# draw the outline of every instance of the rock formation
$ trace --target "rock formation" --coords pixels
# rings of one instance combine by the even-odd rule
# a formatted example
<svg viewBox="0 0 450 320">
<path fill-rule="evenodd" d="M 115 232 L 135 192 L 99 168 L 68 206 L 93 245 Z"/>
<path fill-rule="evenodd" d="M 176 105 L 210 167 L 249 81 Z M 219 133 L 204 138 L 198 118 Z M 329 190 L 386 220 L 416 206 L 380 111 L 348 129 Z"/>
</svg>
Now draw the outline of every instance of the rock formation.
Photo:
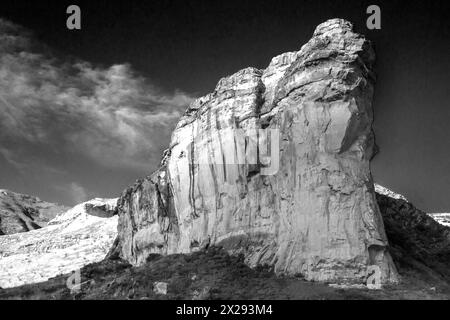
<svg viewBox="0 0 450 320">
<path fill-rule="evenodd" d="M 95 203 L 89 202 L 85 204 L 85 210 L 88 215 L 91 215 L 105 218 L 109 218 L 113 216 L 117 213 L 116 210 L 116 201 L 111 201 L 113 202 L 99 203 Z"/>
<path fill-rule="evenodd" d="M 38 229 L 44 226 L 57 215 L 68 210 L 70 208 L 56 204 L 43 201 L 36 197 L 12 192 L 8 190 L 0 189 L 0 235 L 18 233 Z"/>
<path fill-rule="evenodd" d="M 193 102 L 176 126 L 169 148 L 165 153 L 159 170 L 124 191 L 118 202 L 119 221 L 117 242 L 112 252 L 136 265 L 143 264 L 149 254 L 189 253 L 211 245 L 221 246 L 233 254 L 243 254 L 249 266 L 270 265 L 279 274 L 300 274 L 310 280 L 364 283 L 369 266 L 379 266 L 383 283 L 397 281 L 397 273 L 387 249 L 388 243 L 375 195 L 370 169 L 370 160 L 374 153 L 372 101 L 375 80 L 373 70 L 375 55 L 369 41 L 353 31 L 352 23 L 339 19 L 333 19 L 318 25 L 311 40 L 297 52 L 285 53 L 273 58 L 266 70 L 247 68 L 220 80 L 213 92 Z"/>
<path fill-rule="evenodd" d="M 48 223 L 48 225 L 40 229 L 27 232 L 0 236 L 0 287 L 5 288 L 44 281 L 61 274 L 69 273 L 91 263 L 101 261 L 110 249 L 117 234 L 117 216 L 106 218 L 100 217 L 99 211 L 101 207 L 114 208 L 118 199 L 95 199 L 84 203 L 80 204 L 56 217 Z M 86 207 L 93 207 L 97 208 L 95 216 L 88 213 Z M 104 212 L 103 216 L 108 216 L 108 212 Z"/>
</svg>

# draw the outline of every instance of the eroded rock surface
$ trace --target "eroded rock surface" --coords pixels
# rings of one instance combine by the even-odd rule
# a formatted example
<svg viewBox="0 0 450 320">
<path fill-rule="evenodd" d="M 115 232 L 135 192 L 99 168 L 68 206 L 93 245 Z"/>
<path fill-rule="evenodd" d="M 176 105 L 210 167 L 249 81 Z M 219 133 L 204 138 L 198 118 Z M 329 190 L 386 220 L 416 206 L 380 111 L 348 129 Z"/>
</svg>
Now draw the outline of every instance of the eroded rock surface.
<svg viewBox="0 0 450 320">
<path fill-rule="evenodd" d="M 88 264 L 102 260 L 110 249 L 117 235 L 117 216 L 106 218 L 94 216 L 86 212 L 86 205 L 92 205 L 98 208 L 105 206 L 110 208 L 114 207 L 117 199 L 95 199 L 84 203 L 80 204 L 56 217 L 48 223 L 48 225 L 40 229 L 22 233 L 0 236 L 0 287 L 7 288 L 44 281 L 61 274 L 65 274 L 78 269 Z"/>
<path fill-rule="evenodd" d="M 282 54 L 274 58 L 265 70 L 247 68 L 220 80 L 213 92 L 193 102 L 179 122 L 172 136 L 170 147 L 165 153 L 159 170 L 126 190 L 118 201 L 119 233 L 114 253 L 136 265 L 143 264 L 150 253 L 186 253 L 213 245 L 220 245 L 233 254 L 243 253 L 249 266 L 270 265 L 279 274 L 301 274 L 308 280 L 364 283 L 369 265 L 379 265 L 383 282 L 396 282 L 397 273 L 387 249 L 388 243 L 375 195 L 369 164 L 374 152 L 372 101 L 375 80 L 372 70 L 375 58 L 370 42 L 354 31 L 350 22 L 334 18 L 318 26 L 311 40 L 298 51 Z"/>
<path fill-rule="evenodd" d="M 68 210 L 70 208 L 56 204 L 43 201 L 36 197 L 12 192 L 8 190 L 0 189 L 0 235 L 11 234 L 38 229 L 44 226 L 57 215 Z"/>
</svg>

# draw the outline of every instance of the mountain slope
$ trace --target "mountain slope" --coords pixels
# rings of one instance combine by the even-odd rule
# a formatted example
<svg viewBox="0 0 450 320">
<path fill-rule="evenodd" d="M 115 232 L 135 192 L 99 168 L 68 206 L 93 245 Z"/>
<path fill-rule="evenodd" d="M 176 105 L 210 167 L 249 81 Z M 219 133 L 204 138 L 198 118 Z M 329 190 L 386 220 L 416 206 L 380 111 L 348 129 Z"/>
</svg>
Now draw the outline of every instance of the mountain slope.
<svg viewBox="0 0 450 320">
<path fill-rule="evenodd" d="M 390 246 L 390 250 L 397 267 L 412 276 L 425 283 L 436 281 L 444 283 L 450 283 L 450 228 L 438 222 L 426 213 L 418 209 L 404 198 L 393 198 L 388 194 L 383 194 L 377 193 L 377 200 L 383 219 Z"/>
<path fill-rule="evenodd" d="M 102 260 L 112 245 L 117 233 L 117 216 L 110 216 L 115 208 L 117 199 L 95 199 L 78 205 L 54 218 L 45 227 L 27 232 L 0 236 L 0 287 L 5 288 L 44 281 L 52 277 L 78 269 L 88 264 Z"/>
<path fill-rule="evenodd" d="M 36 197 L 12 192 L 7 190 L 1 189 L 0 192 L 0 235 L 19 233 L 28 231 L 38 229 L 44 226 L 58 214 L 64 212 L 70 208 L 56 204 L 43 201 Z"/>
<path fill-rule="evenodd" d="M 441 224 L 445 226 L 450 227 L 450 213 L 431 213 L 428 215 Z"/>
</svg>

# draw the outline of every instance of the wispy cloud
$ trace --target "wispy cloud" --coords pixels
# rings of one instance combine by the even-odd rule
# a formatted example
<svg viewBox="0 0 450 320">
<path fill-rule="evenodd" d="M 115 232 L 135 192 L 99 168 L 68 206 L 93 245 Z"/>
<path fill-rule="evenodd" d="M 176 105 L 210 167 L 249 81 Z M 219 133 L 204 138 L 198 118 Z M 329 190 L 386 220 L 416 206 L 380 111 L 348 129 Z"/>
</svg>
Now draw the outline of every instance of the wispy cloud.
<svg viewBox="0 0 450 320">
<path fill-rule="evenodd" d="M 9 150 L 0 146 L 0 154 L 6 161 L 8 163 L 20 173 L 23 174 L 24 172 L 24 170 L 27 166 L 27 164 L 20 161 L 21 160 L 16 160 L 16 156 Z"/>
<path fill-rule="evenodd" d="M 69 192 L 72 197 L 73 204 L 74 203 L 80 203 L 84 202 L 88 200 L 88 196 L 86 191 L 82 186 L 75 182 L 71 182 L 69 186 Z"/>
<path fill-rule="evenodd" d="M 159 151 L 168 140 L 172 128 L 181 114 L 192 99 L 188 94 L 178 91 L 168 94 L 153 86 L 149 81 L 132 70 L 131 66 L 127 64 L 114 65 L 107 68 L 97 67 L 84 61 L 56 58 L 49 49 L 34 40 L 30 32 L 14 24 L 0 19 L 0 142 L 3 157 L 9 161 L 24 166 L 27 159 L 39 157 L 39 153 L 51 152 L 82 155 L 105 167 L 118 168 L 149 169 L 159 161 Z"/>
</svg>

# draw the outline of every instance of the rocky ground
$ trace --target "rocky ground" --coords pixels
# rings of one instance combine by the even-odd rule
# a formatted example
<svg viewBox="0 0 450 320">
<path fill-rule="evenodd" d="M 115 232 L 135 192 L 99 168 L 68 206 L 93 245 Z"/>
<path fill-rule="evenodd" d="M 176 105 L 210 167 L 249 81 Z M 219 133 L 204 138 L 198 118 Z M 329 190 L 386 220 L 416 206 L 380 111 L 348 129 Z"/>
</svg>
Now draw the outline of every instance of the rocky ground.
<svg viewBox="0 0 450 320">
<path fill-rule="evenodd" d="M 441 225 L 403 199 L 377 194 L 377 200 L 384 218 L 385 226 L 390 242 L 390 250 L 402 280 L 398 285 L 385 286 L 380 290 L 370 290 L 364 287 L 355 287 L 335 286 L 325 283 L 310 282 L 298 277 L 277 277 L 271 270 L 264 268 L 251 269 L 243 261 L 243 256 L 230 256 L 222 249 L 213 247 L 188 255 L 177 254 L 168 256 L 152 255 L 143 266 L 133 267 L 125 261 L 113 257 L 84 267 L 81 271 L 81 291 L 70 291 L 66 284 L 71 274 L 59 276 L 42 283 L 0 290 L 0 299 L 450 299 L 450 228 Z M 167 290 L 165 294 L 157 290 L 158 283 L 167 283 Z"/>
<path fill-rule="evenodd" d="M 364 288 L 340 288 L 321 283 L 308 282 L 300 278 L 275 276 L 273 272 L 263 268 L 251 269 L 243 263 L 243 258 L 230 256 L 223 249 L 211 248 L 203 252 L 199 252 L 188 255 L 152 256 L 146 264 L 140 267 L 134 267 L 121 260 L 107 260 L 84 267 L 81 274 L 81 291 L 70 291 L 65 284 L 70 274 L 57 277 L 43 283 L 4 290 L 0 290 L 0 299 L 446 299 L 450 298 L 450 287 L 448 283 L 435 279 L 423 283 L 420 273 L 401 268 L 402 282 L 397 286 L 389 286 L 379 290 L 371 290 Z M 166 294 L 156 292 L 156 284 L 162 282 L 167 284 Z"/>
</svg>

